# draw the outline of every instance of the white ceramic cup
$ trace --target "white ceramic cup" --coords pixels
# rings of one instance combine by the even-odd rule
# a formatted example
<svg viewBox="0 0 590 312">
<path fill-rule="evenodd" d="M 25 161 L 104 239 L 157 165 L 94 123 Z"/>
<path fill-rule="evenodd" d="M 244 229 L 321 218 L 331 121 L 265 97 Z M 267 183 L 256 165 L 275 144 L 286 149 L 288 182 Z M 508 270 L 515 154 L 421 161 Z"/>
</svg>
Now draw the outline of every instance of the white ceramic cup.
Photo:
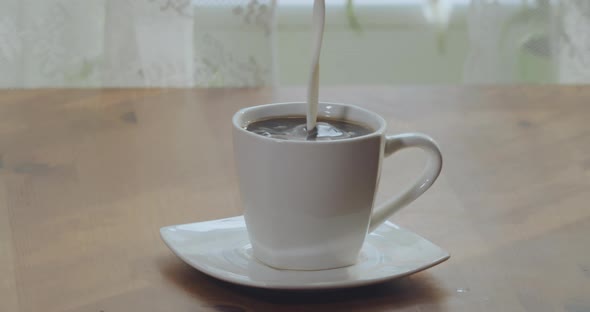
<svg viewBox="0 0 590 312">
<path fill-rule="evenodd" d="M 241 197 L 247 229 L 254 256 L 263 263 L 276 268 L 298 270 L 317 270 L 348 266 L 356 263 L 366 234 L 376 228 L 395 212 L 415 199 L 428 189 L 439 175 L 442 164 L 442 158 L 436 143 L 426 135 L 414 133 L 386 136 L 386 122 L 382 117 L 370 111 L 351 105 L 328 103 L 319 103 L 318 116 L 347 120 L 369 126 L 375 130 L 370 134 L 358 137 L 331 141 L 289 141 L 266 137 L 244 130 L 249 123 L 266 118 L 306 114 L 306 103 L 277 103 L 246 108 L 237 112 L 233 118 L 233 130 L 234 150 L 238 172 Z M 427 165 L 417 181 L 408 188 L 378 207 L 372 208 L 380 174 L 381 160 L 399 150 L 408 147 L 417 147 L 425 151 L 428 156 Z"/>
</svg>

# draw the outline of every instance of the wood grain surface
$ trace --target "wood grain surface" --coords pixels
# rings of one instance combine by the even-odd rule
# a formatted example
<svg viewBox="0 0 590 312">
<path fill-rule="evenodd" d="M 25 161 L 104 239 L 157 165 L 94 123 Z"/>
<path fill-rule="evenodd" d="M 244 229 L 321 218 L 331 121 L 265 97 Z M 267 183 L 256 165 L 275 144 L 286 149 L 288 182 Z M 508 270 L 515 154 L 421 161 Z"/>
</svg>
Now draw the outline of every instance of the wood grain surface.
<svg viewBox="0 0 590 312">
<path fill-rule="evenodd" d="M 337 291 L 307 292 L 280 292 L 239 287 L 204 276 L 175 257 L 160 240 L 158 229 L 163 226 L 239 215 L 241 211 L 232 152 L 230 118 L 237 109 L 257 104 L 305 99 L 304 88 L 258 89 L 149 89 L 0 91 L 0 311 L 227 311 L 537 311 L 590 311 L 590 87 L 347 87 L 322 88 L 321 100 L 356 104 L 382 114 L 389 123 L 389 133 L 416 131 L 428 133 L 440 143 L 445 162 L 442 174 L 431 190 L 391 220 L 424 236 L 451 252 L 452 258 L 439 266 L 410 277 L 373 286 Z M 407 151 L 385 161 L 378 201 L 417 175 L 424 160 L 419 152 Z"/>
</svg>

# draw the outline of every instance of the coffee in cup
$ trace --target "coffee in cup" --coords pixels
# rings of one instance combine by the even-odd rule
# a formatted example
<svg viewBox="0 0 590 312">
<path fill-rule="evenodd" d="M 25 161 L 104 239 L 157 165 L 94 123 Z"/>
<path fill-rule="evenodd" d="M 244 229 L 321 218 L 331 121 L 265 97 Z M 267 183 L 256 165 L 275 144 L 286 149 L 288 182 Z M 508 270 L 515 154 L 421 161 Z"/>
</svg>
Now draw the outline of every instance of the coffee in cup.
<svg viewBox="0 0 590 312">
<path fill-rule="evenodd" d="M 275 268 L 297 270 L 320 270 L 347 266 L 356 263 L 363 243 L 367 234 L 385 221 L 394 213 L 417 198 L 429 188 L 439 175 L 442 164 L 442 157 L 436 143 L 426 135 L 415 133 L 386 136 L 386 121 L 377 114 L 353 105 L 329 103 L 320 103 L 318 110 L 319 121 L 325 123 L 328 130 L 340 131 L 334 135 L 320 135 L 319 130 L 317 138 L 308 139 L 304 131 L 300 136 L 298 130 L 305 123 L 306 103 L 280 103 L 251 107 L 240 110 L 233 116 L 233 129 L 234 151 L 238 173 L 241 198 L 248 235 L 252 246 L 253 256 L 263 263 Z M 417 147 L 426 152 L 428 158 L 426 167 L 417 180 L 406 189 L 399 191 L 383 204 L 373 205 L 380 174 L 382 159 L 403 148 Z"/>
</svg>

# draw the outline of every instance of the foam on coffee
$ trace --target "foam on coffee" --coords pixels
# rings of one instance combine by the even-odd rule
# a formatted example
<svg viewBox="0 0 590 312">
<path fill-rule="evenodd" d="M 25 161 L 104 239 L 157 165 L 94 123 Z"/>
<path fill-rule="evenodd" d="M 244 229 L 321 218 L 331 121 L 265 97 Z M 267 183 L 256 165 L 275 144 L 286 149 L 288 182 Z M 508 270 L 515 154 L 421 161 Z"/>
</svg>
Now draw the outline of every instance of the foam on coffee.
<svg viewBox="0 0 590 312">
<path fill-rule="evenodd" d="M 316 125 L 316 134 L 312 136 L 309 135 L 306 127 L 306 116 L 285 116 L 281 117 L 276 117 L 255 121 L 246 126 L 246 130 L 267 137 L 285 140 L 312 141 L 320 141 L 335 140 L 358 137 L 372 133 L 374 130 L 366 126 L 343 120 L 323 118 L 318 118 L 318 122 Z"/>
</svg>

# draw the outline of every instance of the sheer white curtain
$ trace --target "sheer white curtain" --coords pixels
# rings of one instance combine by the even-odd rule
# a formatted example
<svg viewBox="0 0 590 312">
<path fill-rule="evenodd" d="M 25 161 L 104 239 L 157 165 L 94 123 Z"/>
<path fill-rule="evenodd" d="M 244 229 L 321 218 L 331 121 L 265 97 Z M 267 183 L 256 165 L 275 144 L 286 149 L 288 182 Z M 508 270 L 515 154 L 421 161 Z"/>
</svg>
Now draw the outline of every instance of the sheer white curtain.
<svg viewBox="0 0 590 312">
<path fill-rule="evenodd" d="M 258 86 L 279 83 L 304 83 L 307 74 L 309 21 L 314 0 L 0 0 L 0 87 L 181 87 Z M 328 16 L 322 64 L 324 84 L 357 83 L 582 83 L 590 83 L 590 0 L 326 0 Z M 355 75 L 347 74 L 346 68 Z"/>
<path fill-rule="evenodd" d="M 468 10 L 467 23 L 469 35 L 469 53 L 464 66 L 464 82 L 498 82 L 507 83 L 529 81 L 567 83 L 590 83 L 590 0 L 570 0 L 552 1 L 548 0 L 510 1 L 482 1 L 472 1 Z"/>
<path fill-rule="evenodd" d="M 273 20 L 275 5 L 274 0 L 194 0 L 0 0 L 0 87 L 99 87 L 159 86 L 176 87 L 205 86 L 249 86 L 271 84 L 274 80 L 272 39 L 274 28 Z"/>
</svg>

